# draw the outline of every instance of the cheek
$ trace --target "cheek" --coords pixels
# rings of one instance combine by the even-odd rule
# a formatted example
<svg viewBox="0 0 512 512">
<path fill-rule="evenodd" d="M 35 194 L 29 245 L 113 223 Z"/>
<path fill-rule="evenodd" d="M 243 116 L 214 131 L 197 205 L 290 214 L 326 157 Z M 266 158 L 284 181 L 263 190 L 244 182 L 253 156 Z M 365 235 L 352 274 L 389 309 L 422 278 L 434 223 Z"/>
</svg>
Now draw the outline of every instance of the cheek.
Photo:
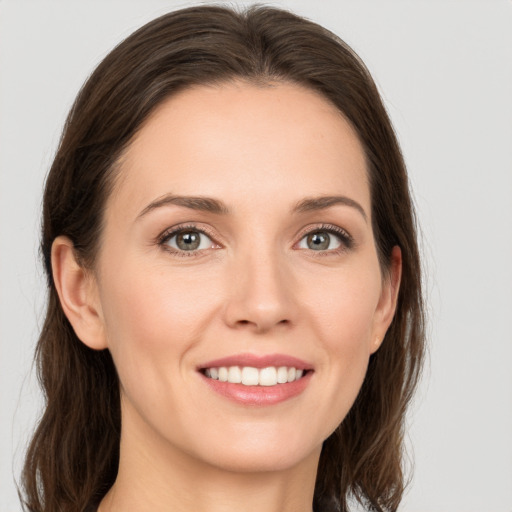
<svg viewBox="0 0 512 512">
<path fill-rule="evenodd" d="M 381 288 L 380 272 L 369 266 L 357 271 L 341 273 L 336 280 L 332 280 L 325 293 L 310 293 L 310 317 L 316 331 L 316 338 L 321 341 L 321 348 L 324 355 L 319 373 L 324 380 L 322 384 L 325 399 L 322 403 L 325 409 L 324 414 L 331 419 L 325 425 L 323 434 L 327 437 L 343 420 L 355 400 L 364 380 L 366 374 L 373 338 L 373 327 L 376 309 L 379 301 Z"/>
<path fill-rule="evenodd" d="M 102 302 L 105 306 L 104 316 L 109 348 L 113 358 L 126 401 L 131 411 L 137 411 L 136 416 L 143 418 L 146 424 L 156 425 L 157 430 L 164 432 L 168 420 L 167 411 L 186 410 L 186 404 L 194 401 L 189 388 L 182 385 L 190 379 L 190 360 L 187 356 L 201 340 L 201 336 L 215 306 L 211 299 L 211 293 L 207 288 L 208 281 L 183 275 L 158 266 L 154 267 L 119 262 L 115 273 L 111 272 L 104 282 Z"/>
<path fill-rule="evenodd" d="M 166 268 L 158 265 L 152 266 L 138 264 L 137 261 L 119 261 L 115 271 L 105 276 L 101 299 L 109 346 L 122 382 L 144 372 L 148 379 L 150 372 L 161 377 L 172 371 L 175 376 L 188 350 L 198 342 L 204 329 L 205 322 L 210 318 L 215 307 L 211 299 L 212 294 L 208 287 L 209 280 L 199 279 L 193 272 L 189 272 L 190 276 L 173 272 Z"/>
<path fill-rule="evenodd" d="M 199 319 L 205 315 L 204 309 L 212 302 L 207 300 L 211 295 L 203 282 L 199 278 L 182 279 L 168 272 L 149 271 L 129 272 L 126 278 L 120 278 L 123 273 L 119 272 L 107 285 L 108 290 L 101 302 L 106 305 L 105 318 L 108 330 L 112 335 L 111 341 L 117 343 L 116 337 L 122 343 L 128 342 L 144 346 L 159 343 L 170 345 L 169 340 L 176 336 L 193 339 L 201 323 Z"/>
<path fill-rule="evenodd" d="M 316 326 L 318 330 L 324 333 L 322 337 L 329 346 L 329 350 L 335 352 L 356 351 L 360 348 L 366 348 L 372 334 L 376 312 L 381 292 L 381 282 L 380 271 L 376 265 L 364 264 L 342 270 L 323 282 L 324 287 L 311 287 L 308 300 L 311 316 L 311 320 Z"/>
</svg>

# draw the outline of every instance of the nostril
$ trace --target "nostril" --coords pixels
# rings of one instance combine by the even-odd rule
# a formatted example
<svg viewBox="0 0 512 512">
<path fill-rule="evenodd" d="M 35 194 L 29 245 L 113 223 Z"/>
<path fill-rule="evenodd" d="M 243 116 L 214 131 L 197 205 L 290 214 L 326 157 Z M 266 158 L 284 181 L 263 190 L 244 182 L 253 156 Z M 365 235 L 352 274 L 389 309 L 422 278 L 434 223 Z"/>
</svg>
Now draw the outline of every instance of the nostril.
<svg viewBox="0 0 512 512">
<path fill-rule="evenodd" d="M 257 323 L 256 322 L 252 322 L 248 320 L 240 320 L 236 323 L 239 325 L 246 325 L 253 324 L 257 325 Z M 276 325 L 285 325 L 289 324 L 289 320 L 288 319 L 284 319 L 279 321 L 278 321 Z"/>
<path fill-rule="evenodd" d="M 249 320 L 238 320 L 237 324 L 240 325 L 247 325 L 252 324 L 257 322 L 252 322 Z M 284 320 L 279 320 L 279 322 L 277 322 L 277 326 L 283 324 L 285 325 L 291 322 L 285 318 Z"/>
</svg>

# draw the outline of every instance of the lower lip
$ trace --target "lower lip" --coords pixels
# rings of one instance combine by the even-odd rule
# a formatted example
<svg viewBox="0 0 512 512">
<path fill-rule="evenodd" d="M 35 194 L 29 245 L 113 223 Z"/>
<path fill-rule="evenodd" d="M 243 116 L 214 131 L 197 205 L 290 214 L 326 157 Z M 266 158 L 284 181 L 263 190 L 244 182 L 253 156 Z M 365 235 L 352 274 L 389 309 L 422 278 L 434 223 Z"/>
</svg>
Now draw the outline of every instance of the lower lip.
<svg viewBox="0 0 512 512">
<path fill-rule="evenodd" d="M 225 397 L 231 400 L 244 405 L 266 406 L 281 403 L 302 393 L 309 384 L 313 371 L 308 371 L 303 377 L 290 383 L 279 384 L 272 386 L 246 386 L 242 384 L 235 384 L 221 381 L 209 378 L 201 374 L 202 377 L 212 390 Z"/>
</svg>

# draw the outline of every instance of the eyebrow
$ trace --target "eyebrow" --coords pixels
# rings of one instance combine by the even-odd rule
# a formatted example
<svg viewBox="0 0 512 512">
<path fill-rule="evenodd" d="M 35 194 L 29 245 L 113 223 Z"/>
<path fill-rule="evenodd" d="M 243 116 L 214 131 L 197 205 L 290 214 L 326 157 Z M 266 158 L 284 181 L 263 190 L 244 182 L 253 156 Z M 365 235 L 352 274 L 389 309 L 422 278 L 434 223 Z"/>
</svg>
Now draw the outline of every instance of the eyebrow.
<svg viewBox="0 0 512 512">
<path fill-rule="evenodd" d="M 178 196 L 171 194 L 166 194 L 152 202 L 141 211 L 137 218 L 139 219 L 151 211 L 164 206 L 171 205 L 175 205 L 191 209 L 193 210 L 204 211 L 217 214 L 225 214 L 229 213 L 229 210 L 223 202 L 216 199 L 206 197 L 182 196 Z"/>
<path fill-rule="evenodd" d="M 222 201 L 208 197 L 194 196 L 178 196 L 171 194 L 166 194 L 153 201 L 141 211 L 137 218 L 139 219 L 151 211 L 164 206 L 171 205 L 175 205 L 195 210 L 208 212 L 221 215 L 225 215 L 229 213 L 229 209 Z M 343 205 L 351 207 L 357 210 L 367 223 L 367 216 L 365 211 L 359 203 L 352 199 L 345 196 L 321 196 L 319 197 L 307 198 L 300 201 L 296 204 L 292 211 L 299 213 L 322 210 L 338 205 Z"/>
<path fill-rule="evenodd" d="M 357 210 L 362 216 L 367 223 L 367 215 L 364 209 L 357 201 L 345 196 L 321 196 L 319 197 L 307 198 L 298 202 L 294 208 L 294 211 L 301 213 L 326 209 L 336 205 L 343 205 L 351 207 Z"/>
</svg>

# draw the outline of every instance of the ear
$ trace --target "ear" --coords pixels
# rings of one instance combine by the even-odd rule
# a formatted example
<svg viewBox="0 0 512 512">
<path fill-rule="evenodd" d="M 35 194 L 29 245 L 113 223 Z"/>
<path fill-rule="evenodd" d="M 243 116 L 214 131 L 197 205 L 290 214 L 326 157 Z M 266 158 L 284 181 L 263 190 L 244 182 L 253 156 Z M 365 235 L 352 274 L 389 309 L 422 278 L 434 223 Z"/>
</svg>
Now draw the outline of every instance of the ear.
<svg viewBox="0 0 512 512">
<path fill-rule="evenodd" d="M 99 350 L 107 348 L 104 326 L 96 281 L 92 273 L 81 266 L 77 260 L 73 244 L 67 237 L 58 236 L 53 243 L 51 257 L 53 277 L 62 308 L 77 336 L 83 343 L 92 349 Z"/>
<path fill-rule="evenodd" d="M 376 352 L 380 346 L 391 323 L 395 314 L 402 273 L 402 256 L 400 247 L 394 246 L 392 250 L 390 265 L 387 275 L 383 279 L 381 294 L 374 318 L 373 334 L 372 338 L 373 342 L 370 348 L 370 353 Z"/>
</svg>

